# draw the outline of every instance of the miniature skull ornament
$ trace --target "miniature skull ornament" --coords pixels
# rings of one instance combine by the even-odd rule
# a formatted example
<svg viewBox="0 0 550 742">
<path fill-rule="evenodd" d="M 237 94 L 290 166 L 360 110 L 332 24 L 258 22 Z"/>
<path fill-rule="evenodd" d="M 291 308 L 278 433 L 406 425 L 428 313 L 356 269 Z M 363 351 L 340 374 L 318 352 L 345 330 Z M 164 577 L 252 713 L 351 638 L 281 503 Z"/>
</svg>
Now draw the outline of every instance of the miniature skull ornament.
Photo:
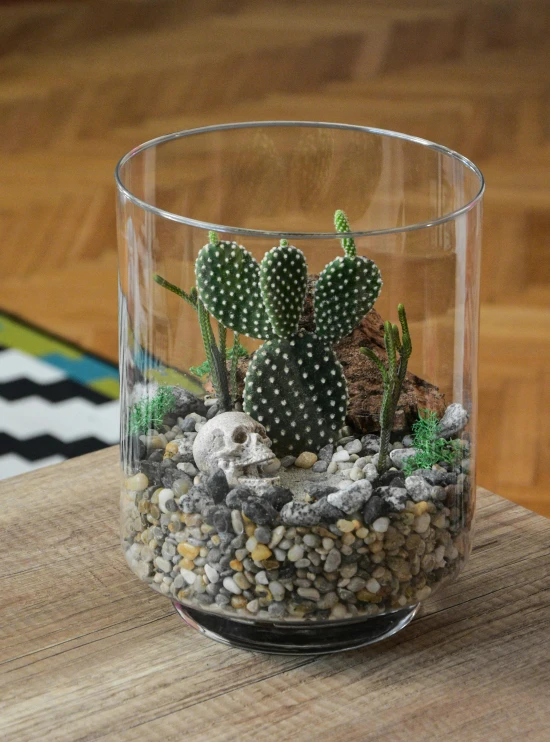
<svg viewBox="0 0 550 742">
<path fill-rule="evenodd" d="M 220 414 L 207 422 L 200 430 L 193 444 L 193 456 L 197 465 L 202 472 L 209 473 L 221 468 L 225 473 L 230 486 L 244 484 L 259 492 L 278 482 L 278 478 L 262 477 L 259 467 L 276 457 L 271 450 L 271 443 L 263 426 L 244 412 L 232 411 Z"/>
</svg>

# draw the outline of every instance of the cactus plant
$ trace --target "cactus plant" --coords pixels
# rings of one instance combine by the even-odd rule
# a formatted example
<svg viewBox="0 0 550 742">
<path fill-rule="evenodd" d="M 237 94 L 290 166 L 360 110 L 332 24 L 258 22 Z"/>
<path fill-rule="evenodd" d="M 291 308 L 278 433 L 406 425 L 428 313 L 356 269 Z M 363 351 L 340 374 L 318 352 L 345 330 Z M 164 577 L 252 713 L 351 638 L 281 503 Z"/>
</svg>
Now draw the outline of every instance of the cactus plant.
<svg viewBox="0 0 550 742">
<path fill-rule="evenodd" d="M 399 328 L 387 320 L 384 324 L 384 340 L 388 362 L 387 369 L 372 349 L 363 347 L 359 350 L 376 364 L 382 376 L 384 386 L 384 390 L 380 413 L 380 424 L 381 430 L 380 447 L 377 470 L 382 473 L 386 467 L 391 432 L 400 395 L 407 370 L 408 360 L 412 352 L 412 345 L 404 306 L 400 304 L 397 309 L 402 331 L 402 340 L 399 336 Z M 397 353 L 399 353 L 399 364 L 397 360 Z"/>
<path fill-rule="evenodd" d="M 216 319 L 235 331 L 266 341 L 251 359 L 245 381 L 244 410 L 264 425 L 272 438 L 274 450 L 279 454 L 299 452 L 309 448 L 316 450 L 335 438 L 345 419 L 347 403 L 347 393 L 345 377 L 331 345 L 349 333 L 371 308 L 381 289 L 380 272 L 373 262 L 357 255 L 353 237 L 341 237 L 345 256 L 330 263 L 320 275 L 314 297 L 316 333 L 298 330 L 307 288 L 307 265 L 302 252 L 284 240 L 266 253 L 260 265 L 243 246 L 234 242 L 220 241 L 215 234 L 209 233 L 209 243 L 201 249 L 196 262 L 197 286 L 201 302 Z M 339 233 L 350 233 L 349 225 L 343 212 L 338 211 L 334 219 Z"/>
</svg>

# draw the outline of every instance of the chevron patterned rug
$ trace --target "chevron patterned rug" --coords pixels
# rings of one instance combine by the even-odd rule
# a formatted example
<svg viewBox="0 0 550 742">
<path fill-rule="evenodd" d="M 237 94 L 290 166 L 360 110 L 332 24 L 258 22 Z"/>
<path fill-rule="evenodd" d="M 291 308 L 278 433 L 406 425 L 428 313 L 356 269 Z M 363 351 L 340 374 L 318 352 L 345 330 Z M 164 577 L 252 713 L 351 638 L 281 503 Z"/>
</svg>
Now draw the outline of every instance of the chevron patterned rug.
<svg viewBox="0 0 550 742">
<path fill-rule="evenodd" d="M 119 434 L 118 372 L 116 366 L 26 323 L 22 319 L 0 312 L 0 479 L 52 464 L 117 443 Z"/>
</svg>

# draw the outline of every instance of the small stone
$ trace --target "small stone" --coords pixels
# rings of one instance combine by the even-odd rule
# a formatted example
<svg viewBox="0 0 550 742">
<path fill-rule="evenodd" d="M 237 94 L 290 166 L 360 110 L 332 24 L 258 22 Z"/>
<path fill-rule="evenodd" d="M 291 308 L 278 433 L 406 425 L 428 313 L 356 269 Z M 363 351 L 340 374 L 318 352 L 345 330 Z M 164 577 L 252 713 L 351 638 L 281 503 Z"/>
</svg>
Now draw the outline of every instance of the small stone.
<svg viewBox="0 0 550 742">
<path fill-rule="evenodd" d="M 334 452 L 332 459 L 332 462 L 339 463 L 348 462 L 350 458 L 349 452 L 344 449 Z"/>
<path fill-rule="evenodd" d="M 372 434 L 367 434 L 361 438 L 362 450 L 362 455 L 373 455 L 379 452 L 380 448 L 380 440 L 379 436 Z"/>
<path fill-rule="evenodd" d="M 158 494 L 158 505 L 162 513 L 169 513 L 177 511 L 177 505 L 174 499 L 174 493 L 172 489 L 164 488 Z"/>
<path fill-rule="evenodd" d="M 320 524 L 321 517 L 316 508 L 318 502 L 313 505 L 295 502 L 288 502 L 282 509 L 280 514 L 283 522 L 288 525 L 297 526 L 314 526 Z"/>
<path fill-rule="evenodd" d="M 317 456 L 314 452 L 305 451 L 300 454 L 295 461 L 294 465 L 299 468 L 306 469 L 310 469 L 317 460 Z"/>
<path fill-rule="evenodd" d="M 281 461 L 275 457 L 262 466 L 262 471 L 265 476 L 272 476 L 278 472 L 281 468 Z"/>
<path fill-rule="evenodd" d="M 380 517 L 372 523 L 372 527 L 375 532 L 380 533 L 384 533 L 389 529 L 390 522 L 389 518 L 385 517 Z"/>
<path fill-rule="evenodd" d="M 194 465 L 188 462 L 184 462 L 177 465 L 177 468 L 185 473 L 191 477 L 197 476 L 198 471 Z"/>
<path fill-rule="evenodd" d="M 226 505 L 220 505 L 214 509 L 212 516 L 212 523 L 220 535 L 232 531 L 232 512 Z"/>
<path fill-rule="evenodd" d="M 232 577 L 226 577 L 223 581 L 223 587 L 231 593 L 235 595 L 239 595 L 243 592 Z"/>
<path fill-rule="evenodd" d="M 402 441 L 404 447 L 409 448 L 413 446 L 414 444 L 414 440 L 412 436 L 408 434 L 406 435 L 405 435 Z"/>
<path fill-rule="evenodd" d="M 399 449 L 395 449 L 390 452 L 389 456 L 394 466 L 399 470 L 403 469 L 408 459 L 414 456 L 417 452 L 415 448 L 401 448 Z"/>
<path fill-rule="evenodd" d="M 291 455 L 285 455 L 281 460 L 281 466 L 284 468 L 288 468 L 294 464 L 297 458 Z"/>
<path fill-rule="evenodd" d="M 204 567 L 205 573 L 208 579 L 212 583 L 217 583 L 219 580 L 219 573 L 213 567 L 208 564 L 207 563 Z"/>
<path fill-rule="evenodd" d="M 278 513 L 272 505 L 262 499 L 254 497 L 244 503 L 242 509 L 243 513 L 253 522 L 259 525 L 272 525 L 278 518 Z"/>
<path fill-rule="evenodd" d="M 338 603 L 331 609 L 330 617 L 334 619 L 345 618 L 347 615 L 347 609 L 342 603 Z"/>
<path fill-rule="evenodd" d="M 366 479 L 372 483 L 378 478 L 378 474 L 377 469 L 372 463 L 367 463 L 363 468 L 363 472 Z"/>
<path fill-rule="evenodd" d="M 216 416 L 220 411 L 220 406 L 216 403 L 212 405 L 211 405 L 208 410 L 206 416 L 206 420 L 210 420 Z"/>
<path fill-rule="evenodd" d="M 351 485 L 346 488 L 335 493 L 329 494 L 327 499 L 330 504 L 348 514 L 352 514 L 360 509 L 372 495 L 372 484 L 367 480 L 360 480 Z"/>
<path fill-rule="evenodd" d="M 168 573 L 172 571 L 173 567 L 172 563 L 168 560 L 161 557 L 156 557 L 154 560 L 154 565 L 163 572 Z"/>
<path fill-rule="evenodd" d="M 148 487 L 149 483 L 148 477 L 144 473 L 140 472 L 127 479 L 125 483 L 127 489 L 131 491 L 143 491 Z"/>
<path fill-rule="evenodd" d="M 256 574 L 255 575 L 255 581 L 257 584 L 268 585 L 269 583 L 269 579 L 265 570 L 262 570 Z"/>
<path fill-rule="evenodd" d="M 331 475 L 337 472 L 338 468 L 338 466 L 337 462 L 331 461 L 328 466 L 327 469 L 327 475 Z"/>
<path fill-rule="evenodd" d="M 249 488 L 245 486 L 239 485 L 231 490 L 226 497 L 226 503 L 230 508 L 241 510 L 244 503 L 254 495 L 253 491 Z"/>
<path fill-rule="evenodd" d="M 425 513 L 415 518 L 412 526 L 414 531 L 419 534 L 425 533 L 428 529 L 430 525 L 430 517 L 429 513 Z"/>
<path fill-rule="evenodd" d="M 381 589 L 381 585 L 380 584 L 376 579 L 372 578 L 366 584 L 366 589 L 371 593 L 376 594 Z"/>
<path fill-rule="evenodd" d="M 180 425 L 182 432 L 195 432 L 195 427 L 197 420 L 193 417 L 189 415 L 183 421 Z"/>
<path fill-rule="evenodd" d="M 312 467 L 312 471 L 318 473 L 322 473 L 326 472 L 329 466 L 328 462 L 324 460 L 318 460 L 318 461 L 314 463 Z"/>
<path fill-rule="evenodd" d="M 233 576 L 233 580 L 238 587 L 243 591 L 247 590 L 251 587 L 251 583 L 247 579 L 245 575 L 241 572 L 236 572 Z"/>
<path fill-rule="evenodd" d="M 188 558 L 193 560 L 199 555 L 200 549 L 198 546 L 193 545 L 186 542 L 183 542 L 177 545 L 177 550 L 180 555 Z"/>
<path fill-rule="evenodd" d="M 430 595 L 432 591 L 430 586 L 427 585 L 418 589 L 416 592 L 416 599 L 420 601 L 427 599 Z"/>
<path fill-rule="evenodd" d="M 281 618 L 286 614 L 286 609 L 282 602 L 273 602 L 268 607 L 268 612 L 271 618 Z"/>
<path fill-rule="evenodd" d="M 188 476 L 175 479 L 172 485 L 172 489 L 175 496 L 179 498 L 188 493 L 192 485 L 192 481 Z"/>
<path fill-rule="evenodd" d="M 237 535 L 244 534 L 244 523 L 242 519 L 241 513 L 238 509 L 231 510 L 231 522 L 233 530 Z"/>
<path fill-rule="evenodd" d="M 334 523 L 344 517 L 345 513 L 341 510 L 330 503 L 326 495 L 318 500 L 313 504 L 313 508 L 317 514 L 318 518 L 317 522 Z"/>
<path fill-rule="evenodd" d="M 288 489 L 277 485 L 273 485 L 266 490 L 261 496 L 261 500 L 270 504 L 275 510 L 279 511 L 284 505 L 293 500 L 292 492 Z"/>
<path fill-rule="evenodd" d="M 216 504 L 219 504 L 225 501 L 226 497 L 229 493 L 230 489 L 225 473 L 222 469 L 218 469 L 207 477 L 204 483 L 208 492 Z"/>
<path fill-rule="evenodd" d="M 251 613 L 255 614 L 258 612 L 259 608 L 259 603 L 258 599 L 255 599 L 246 604 L 246 609 Z"/>
<path fill-rule="evenodd" d="M 255 537 L 258 543 L 267 545 L 270 543 L 272 534 L 270 529 L 264 526 L 260 526 L 255 529 L 254 533 L 254 537 Z"/>
<path fill-rule="evenodd" d="M 345 445 L 345 450 L 350 454 L 359 454 L 362 449 L 362 445 L 361 440 L 355 439 Z"/>
<path fill-rule="evenodd" d="M 258 544 L 251 552 L 251 558 L 255 561 L 262 561 L 268 559 L 272 554 L 271 550 L 264 544 Z"/>
<path fill-rule="evenodd" d="M 197 575 L 189 569 L 183 569 L 179 572 L 183 578 L 188 585 L 193 585 L 196 579 L 197 579 Z"/>
<path fill-rule="evenodd" d="M 393 511 L 400 512 L 405 509 L 408 498 L 407 490 L 404 488 L 390 486 L 384 493 L 384 501 L 388 507 L 390 507 Z"/>
<path fill-rule="evenodd" d="M 365 478 L 365 475 L 361 469 L 354 466 L 349 472 L 348 477 L 353 481 L 358 481 Z"/>
<path fill-rule="evenodd" d="M 331 461 L 334 451 L 334 445 L 330 443 L 320 449 L 318 453 L 318 460 L 327 462 L 327 465 Z"/>
<path fill-rule="evenodd" d="M 295 562 L 303 558 L 304 554 L 304 549 L 299 545 L 294 545 L 288 550 L 287 557 L 289 561 Z"/>
<path fill-rule="evenodd" d="M 280 525 L 275 528 L 272 532 L 271 539 L 268 545 L 272 549 L 278 545 L 281 541 L 285 535 L 286 529 L 284 525 Z"/>
<path fill-rule="evenodd" d="M 273 581 L 269 583 L 268 587 L 274 601 L 280 601 L 284 600 L 285 594 L 285 588 L 279 581 Z"/>
<path fill-rule="evenodd" d="M 431 491 L 431 486 L 422 476 L 411 475 L 405 479 L 405 487 L 409 496 L 414 502 L 418 502 L 422 500 L 426 500 L 430 499 Z"/>
<path fill-rule="evenodd" d="M 326 559 L 324 563 L 324 571 L 329 573 L 337 570 L 340 565 L 342 557 L 340 552 L 336 548 L 332 548 L 328 554 Z"/>
<path fill-rule="evenodd" d="M 352 521 L 343 519 L 341 519 L 336 522 L 336 527 L 343 533 L 348 533 L 354 530 L 356 524 Z"/>
<path fill-rule="evenodd" d="M 299 587 L 297 590 L 298 595 L 306 599 L 317 601 L 319 600 L 321 596 L 318 590 L 314 588 L 308 587 Z"/>
<path fill-rule="evenodd" d="M 453 403 L 446 408 L 445 412 L 438 425 L 438 433 L 440 437 L 447 439 L 459 433 L 466 425 L 469 417 L 467 412 L 461 404 L 457 403 Z"/>
</svg>

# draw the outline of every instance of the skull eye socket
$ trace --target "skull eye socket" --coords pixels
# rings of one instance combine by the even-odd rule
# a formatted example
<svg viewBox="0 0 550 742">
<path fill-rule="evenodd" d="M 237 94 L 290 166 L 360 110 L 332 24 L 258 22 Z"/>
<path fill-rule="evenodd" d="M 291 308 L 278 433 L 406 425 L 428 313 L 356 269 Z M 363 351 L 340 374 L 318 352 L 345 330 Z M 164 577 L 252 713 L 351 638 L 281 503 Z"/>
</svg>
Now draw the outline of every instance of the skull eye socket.
<svg viewBox="0 0 550 742">
<path fill-rule="evenodd" d="M 248 431 L 244 428 L 238 428 L 233 431 L 232 438 L 233 442 L 240 444 L 245 443 L 248 437 Z"/>
</svg>

